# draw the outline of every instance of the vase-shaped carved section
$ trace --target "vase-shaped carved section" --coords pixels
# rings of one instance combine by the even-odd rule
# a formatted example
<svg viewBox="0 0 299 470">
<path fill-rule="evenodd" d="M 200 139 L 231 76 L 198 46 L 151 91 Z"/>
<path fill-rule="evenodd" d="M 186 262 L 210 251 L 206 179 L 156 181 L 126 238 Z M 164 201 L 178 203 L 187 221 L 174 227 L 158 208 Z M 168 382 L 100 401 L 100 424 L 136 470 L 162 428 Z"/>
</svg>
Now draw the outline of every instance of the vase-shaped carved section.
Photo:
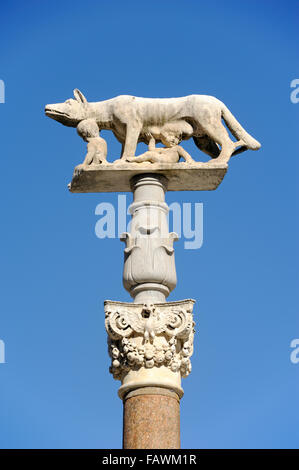
<svg viewBox="0 0 299 470">
<path fill-rule="evenodd" d="M 124 286 L 135 300 L 135 302 L 154 301 L 163 301 L 175 287 L 177 283 L 173 243 L 179 237 L 174 232 L 168 233 L 168 207 L 163 196 L 166 188 L 166 179 L 159 175 L 141 175 L 133 179 L 132 186 L 134 197 L 134 201 L 130 207 L 130 212 L 132 216 L 131 231 L 122 234 L 121 239 L 125 241 L 123 281 Z"/>
</svg>

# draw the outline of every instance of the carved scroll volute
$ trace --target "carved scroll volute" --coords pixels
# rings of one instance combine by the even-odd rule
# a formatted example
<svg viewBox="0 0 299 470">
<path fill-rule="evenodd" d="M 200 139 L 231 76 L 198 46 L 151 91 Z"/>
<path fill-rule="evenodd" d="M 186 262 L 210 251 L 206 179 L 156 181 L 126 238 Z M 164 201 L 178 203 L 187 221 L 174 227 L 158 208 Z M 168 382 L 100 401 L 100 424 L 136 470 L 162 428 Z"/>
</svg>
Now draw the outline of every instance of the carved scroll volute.
<svg viewBox="0 0 299 470">
<path fill-rule="evenodd" d="M 105 324 L 106 330 L 110 338 L 117 340 L 124 337 L 128 337 L 132 334 L 133 330 L 130 324 L 130 319 L 127 311 L 118 309 L 114 311 L 110 310 L 106 311 L 105 320 Z"/>
<path fill-rule="evenodd" d="M 170 336 L 175 336 L 180 339 L 188 338 L 193 328 L 193 320 L 192 311 L 184 309 L 174 309 L 168 313 L 167 319 L 165 323 L 165 333 Z"/>
</svg>

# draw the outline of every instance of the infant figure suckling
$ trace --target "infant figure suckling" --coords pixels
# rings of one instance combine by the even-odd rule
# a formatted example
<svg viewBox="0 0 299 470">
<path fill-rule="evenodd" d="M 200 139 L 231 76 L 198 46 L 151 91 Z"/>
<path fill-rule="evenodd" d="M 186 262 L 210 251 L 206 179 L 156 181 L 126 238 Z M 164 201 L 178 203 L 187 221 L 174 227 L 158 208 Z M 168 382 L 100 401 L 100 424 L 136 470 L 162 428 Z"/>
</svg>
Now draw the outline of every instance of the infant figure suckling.
<svg viewBox="0 0 299 470">
<path fill-rule="evenodd" d="M 178 144 L 183 140 L 184 136 L 189 134 L 192 128 L 190 125 L 184 122 L 170 122 L 160 127 L 156 126 L 152 126 L 148 128 L 148 151 L 136 157 L 131 157 L 127 158 L 127 161 L 139 163 L 145 162 L 156 163 L 175 163 L 179 162 L 180 158 L 184 159 L 186 163 L 194 163 L 194 161 L 188 152 Z M 165 147 L 163 148 L 156 147 L 156 141 L 161 141 Z"/>
<path fill-rule="evenodd" d="M 78 134 L 87 144 L 87 153 L 83 162 L 79 167 L 84 167 L 88 166 L 92 164 L 96 165 L 103 164 L 109 164 L 106 159 L 107 157 L 107 144 L 105 140 L 98 134 L 100 134 L 98 126 L 95 120 L 90 118 L 83 120 L 78 124 L 77 129 Z"/>
</svg>

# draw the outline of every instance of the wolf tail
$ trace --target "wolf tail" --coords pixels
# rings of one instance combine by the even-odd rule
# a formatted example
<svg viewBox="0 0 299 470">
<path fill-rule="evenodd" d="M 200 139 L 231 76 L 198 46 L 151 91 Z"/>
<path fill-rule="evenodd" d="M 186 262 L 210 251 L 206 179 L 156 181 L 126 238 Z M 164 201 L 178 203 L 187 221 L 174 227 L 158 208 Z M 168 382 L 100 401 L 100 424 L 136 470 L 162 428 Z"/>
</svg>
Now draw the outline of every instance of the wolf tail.
<svg viewBox="0 0 299 470">
<path fill-rule="evenodd" d="M 249 134 L 245 130 L 229 110 L 223 103 L 222 106 L 222 116 L 227 126 L 233 135 L 237 140 L 241 140 L 246 144 L 235 151 L 233 154 L 239 153 L 248 149 L 254 150 L 258 150 L 261 146 L 261 144 Z"/>
</svg>

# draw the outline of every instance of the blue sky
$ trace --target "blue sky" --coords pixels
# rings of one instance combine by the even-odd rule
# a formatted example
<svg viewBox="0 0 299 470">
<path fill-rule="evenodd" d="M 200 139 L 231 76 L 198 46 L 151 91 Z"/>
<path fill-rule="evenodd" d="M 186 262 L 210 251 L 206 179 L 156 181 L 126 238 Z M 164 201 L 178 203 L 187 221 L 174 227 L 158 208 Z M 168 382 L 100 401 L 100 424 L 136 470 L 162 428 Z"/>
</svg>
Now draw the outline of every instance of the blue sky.
<svg viewBox="0 0 299 470">
<path fill-rule="evenodd" d="M 213 95 L 225 102 L 247 131 L 263 144 L 258 152 L 246 152 L 232 159 L 223 183 L 216 191 L 167 193 L 167 202 L 202 202 L 204 206 L 204 243 L 200 250 L 184 250 L 183 239 L 176 244 L 178 284 L 168 300 L 196 298 L 195 317 L 197 328 L 192 374 L 182 383 L 186 394 L 181 403 L 182 448 L 299 448 L 298 415 L 299 365 L 290 362 L 290 341 L 299 337 L 298 302 L 298 129 L 299 105 L 290 101 L 290 82 L 298 77 L 298 2 L 238 1 L 85 1 L 29 1 L 13 1 L 1 6 L 0 77 L 6 84 L 6 103 L 0 104 L 1 202 L 1 258 L 0 337 L 6 345 L 6 364 L 0 364 L 0 448 L 121 448 L 122 405 L 117 395 L 118 386 L 109 373 L 103 305 L 105 299 L 128 301 L 129 296 L 122 286 L 123 246 L 117 239 L 97 239 L 94 230 L 96 221 L 95 206 L 102 202 L 117 203 L 117 194 L 70 194 L 67 189 L 74 167 L 83 160 L 85 145 L 73 130 L 44 117 L 44 105 L 71 97 L 73 88 L 79 87 L 91 102 L 121 94 L 154 97 L 182 96 L 195 93 Z M 119 157 L 120 146 L 110 133 L 106 131 L 110 159 Z M 190 141 L 183 145 L 197 160 L 202 156 Z"/>
</svg>

